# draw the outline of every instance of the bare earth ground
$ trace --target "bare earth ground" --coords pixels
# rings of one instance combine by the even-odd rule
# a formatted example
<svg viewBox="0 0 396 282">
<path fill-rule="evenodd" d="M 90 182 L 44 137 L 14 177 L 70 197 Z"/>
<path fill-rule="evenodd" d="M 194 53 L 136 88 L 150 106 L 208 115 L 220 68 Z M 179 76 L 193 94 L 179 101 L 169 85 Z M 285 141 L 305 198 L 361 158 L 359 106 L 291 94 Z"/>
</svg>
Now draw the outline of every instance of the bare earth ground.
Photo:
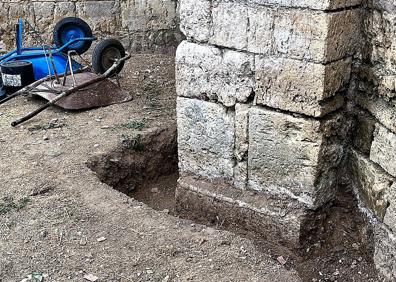
<svg viewBox="0 0 396 282">
<path fill-rule="evenodd" d="M 104 154 L 119 146 L 128 135 L 140 134 L 162 126 L 175 127 L 175 106 L 173 56 L 135 55 L 127 65 L 122 81 L 126 87 L 135 94 L 135 100 L 125 104 L 81 112 L 67 112 L 54 108 L 50 109 L 18 128 L 11 128 L 9 124 L 14 119 L 38 107 L 43 101 L 20 97 L 0 107 L 0 281 L 22 281 L 34 272 L 38 280 L 43 276 L 45 281 L 84 281 L 84 276 L 90 274 L 98 277 L 98 281 L 300 281 L 296 272 L 284 268 L 267 254 L 262 252 L 249 240 L 225 231 L 220 231 L 171 216 L 164 212 L 154 210 L 100 182 L 96 176 L 85 164 L 93 156 Z"/>
</svg>

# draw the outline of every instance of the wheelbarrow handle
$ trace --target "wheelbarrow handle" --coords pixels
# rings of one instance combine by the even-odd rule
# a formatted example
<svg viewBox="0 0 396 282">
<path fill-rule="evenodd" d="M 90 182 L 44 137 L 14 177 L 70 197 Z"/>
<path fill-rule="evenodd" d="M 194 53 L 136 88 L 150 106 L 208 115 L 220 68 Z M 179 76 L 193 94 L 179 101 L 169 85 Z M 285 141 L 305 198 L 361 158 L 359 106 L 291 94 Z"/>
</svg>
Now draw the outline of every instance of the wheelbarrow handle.
<svg viewBox="0 0 396 282">
<path fill-rule="evenodd" d="M 12 126 L 14 127 L 30 119 L 38 114 L 43 111 L 51 105 L 46 104 L 32 112 L 25 116 L 12 122 L 11 125 Z"/>
<path fill-rule="evenodd" d="M 17 91 L 1 100 L 0 101 L 0 105 L 20 95 L 26 94 L 27 93 L 42 83 L 55 77 L 54 75 L 49 75 L 45 77 L 36 81 L 33 83 Z M 85 67 L 81 69 L 76 71 L 75 73 L 84 71 L 88 69 L 88 67 Z M 59 76 L 60 78 L 65 76 L 65 74 L 63 74 Z"/>
<path fill-rule="evenodd" d="M 21 93 L 16 92 L 10 95 L 5 97 L 4 99 L 0 100 L 0 104 L 2 104 L 22 94 L 19 94 Z"/>
<path fill-rule="evenodd" d="M 10 125 L 14 127 L 32 118 L 43 111 L 47 108 L 54 104 L 58 101 L 71 94 L 72 93 L 84 88 L 93 84 L 104 80 L 108 78 L 117 67 L 123 62 L 131 58 L 131 54 L 127 54 L 126 56 L 118 60 L 102 75 L 98 76 L 98 77 L 86 82 L 71 88 L 65 91 L 60 94 L 55 98 L 36 110 L 21 118 L 12 122 Z"/>
</svg>

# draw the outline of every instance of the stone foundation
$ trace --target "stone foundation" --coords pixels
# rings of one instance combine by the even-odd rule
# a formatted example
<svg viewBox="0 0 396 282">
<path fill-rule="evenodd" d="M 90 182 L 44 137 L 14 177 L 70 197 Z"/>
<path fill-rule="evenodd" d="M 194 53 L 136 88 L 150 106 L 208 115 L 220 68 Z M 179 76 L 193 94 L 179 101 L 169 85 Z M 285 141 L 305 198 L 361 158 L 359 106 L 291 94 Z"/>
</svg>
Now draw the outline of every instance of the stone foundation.
<svg viewBox="0 0 396 282">
<path fill-rule="evenodd" d="M 375 254 L 374 259 L 379 270 L 391 281 L 396 279 L 395 239 L 396 171 L 396 96 L 393 34 L 396 8 L 385 1 L 300 1 L 266 0 L 245 1 L 239 0 L 181 0 L 180 4 L 181 28 L 187 39 L 178 47 L 176 60 L 178 104 L 179 164 L 181 174 L 177 194 L 178 207 L 181 212 L 212 217 L 218 216 L 269 238 L 281 239 L 293 247 L 304 245 L 304 229 L 315 224 L 312 215 L 331 205 L 341 181 L 345 179 L 354 190 L 362 211 L 367 215 L 374 235 Z"/>
<path fill-rule="evenodd" d="M 306 10 L 292 3 L 259 1 L 238 1 L 182 0 L 180 4 L 181 28 L 188 39 L 178 47 L 176 60 L 178 101 L 179 163 L 181 175 L 177 196 L 180 210 L 210 210 L 211 197 L 217 201 L 211 205 L 217 212 L 231 215 L 236 222 L 251 222 L 244 225 L 266 235 L 284 239 L 297 247 L 307 220 L 311 214 L 333 200 L 338 182 L 338 170 L 345 154 L 345 139 L 351 123 L 343 116 L 344 95 L 348 87 L 351 74 L 352 56 L 357 50 L 360 40 L 360 23 L 362 11 L 355 1 L 351 1 L 346 10 L 338 10 L 346 4 L 326 3 L 305 3 Z M 248 194 L 255 191 L 257 203 L 252 196 L 249 201 L 241 200 L 244 193 Z M 227 188 L 219 189 L 215 183 L 227 183 Z M 352 39 L 346 44 L 340 44 L 345 38 Z M 224 205 L 226 212 L 222 212 L 218 205 Z"/>
<path fill-rule="evenodd" d="M 174 50 L 183 38 L 178 27 L 179 22 L 177 10 L 177 0 L 146 0 L 142 1 L 122 0 L 96 1 L 92 0 L 54 1 L 48 1 L 39 0 L 35 1 L 0 1 L 0 49 L 14 49 L 14 25 L 17 18 L 22 17 L 26 19 L 44 35 L 46 40 L 50 42 L 54 25 L 63 17 L 74 16 L 80 17 L 88 22 L 93 30 L 95 35 L 100 38 L 115 37 L 121 40 L 125 46 L 134 51 L 154 51 L 165 52 Z M 32 35 L 26 35 L 28 45 L 32 42 Z"/>
</svg>

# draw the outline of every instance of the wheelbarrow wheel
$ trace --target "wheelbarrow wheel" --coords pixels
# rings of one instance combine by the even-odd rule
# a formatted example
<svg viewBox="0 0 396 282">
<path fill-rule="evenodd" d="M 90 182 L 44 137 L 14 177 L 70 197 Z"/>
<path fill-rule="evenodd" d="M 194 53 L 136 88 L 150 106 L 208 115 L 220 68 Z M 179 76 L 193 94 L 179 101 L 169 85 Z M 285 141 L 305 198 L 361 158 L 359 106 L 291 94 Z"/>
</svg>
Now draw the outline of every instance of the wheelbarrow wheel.
<svg viewBox="0 0 396 282">
<path fill-rule="evenodd" d="M 126 53 L 124 48 L 122 44 L 118 40 L 114 39 L 105 39 L 97 44 L 92 54 L 92 62 L 93 70 L 98 74 L 104 74 L 114 63 L 118 59 L 125 57 Z M 118 74 L 123 69 L 124 63 L 123 61 L 119 67 L 115 69 L 112 75 Z"/>
<path fill-rule="evenodd" d="M 55 26 L 53 33 L 53 37 L 55 45 L 59 48 L 63 46 L 73 39 L 79 38 L 83 38 L 92 37 L 92 31 L 90 27 L 86 22 L 79 18 L 73 17 L 69 17 L 61 19 Z M 88 40 L 89 41 L 78 41 L 70 45 L 62 51 L 67 52 L 73 50 L 80 54 L 84 53 L 91 47 L 92 41 Z"/>
</svg>

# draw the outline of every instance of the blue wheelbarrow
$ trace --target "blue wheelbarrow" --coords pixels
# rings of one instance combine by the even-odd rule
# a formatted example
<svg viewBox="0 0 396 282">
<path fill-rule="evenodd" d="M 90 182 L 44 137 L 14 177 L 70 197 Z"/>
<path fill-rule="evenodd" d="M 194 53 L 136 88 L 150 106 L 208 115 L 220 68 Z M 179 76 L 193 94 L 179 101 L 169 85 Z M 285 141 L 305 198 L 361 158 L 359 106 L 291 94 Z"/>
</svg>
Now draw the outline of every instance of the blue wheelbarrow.
<svg viewBox="0 0 396 282">
<path fill-rule="evenodd" d="M 82 55 L 90 49 L 92 42 L 96 40 L 89 25 L 81 19 L 73 17 L 61 19 L 55 26 L 53 34 L 54 45 L 46 45 L 39 33 L 26 21 L 19 19 L 16 25 L 16 49 L 0 57 L 0 104 L 20 95 L 35 95 L 46 99 L 48 103 L 26 116 L 13 122 L 11 125 L 15 126 L 31 118 L 53 104 L 69 110 L 77 110 L 103 106 L 130 101 L 132 97 L 128 92 L 121 89 L 119 84 L 118 75 L 125 63 L 131 56 L 125 52 L 123 45 L 116 39 L 106 39 L 98 43 L 92 53 L 92 59 L 89 63 Z M 35 47 L 23 47 L 23 41 L 24 23 L 28 25 L 31 33 L 39 45 Z M 116 76 L 117 84 L 108 79 Z"/>
</svg>

